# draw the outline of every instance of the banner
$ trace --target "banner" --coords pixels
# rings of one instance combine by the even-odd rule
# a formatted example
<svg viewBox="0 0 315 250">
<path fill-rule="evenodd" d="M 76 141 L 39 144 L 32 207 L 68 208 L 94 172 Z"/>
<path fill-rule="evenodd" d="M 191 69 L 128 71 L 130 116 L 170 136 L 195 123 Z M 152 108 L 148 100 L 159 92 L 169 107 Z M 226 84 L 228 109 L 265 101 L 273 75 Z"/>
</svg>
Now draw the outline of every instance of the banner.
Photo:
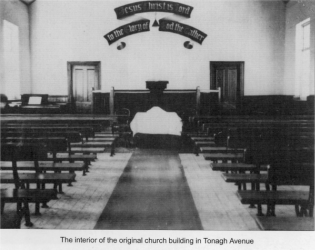
<svg viewBox="0 0 315 250">
<path fill-rule="evenodd" d="M 174 2 L 166 1 L 143 1 L 141 2 L 137 2 L 118 7 L 114 9 L 115 13 L 116 11 L 117 19 L 121 19 L 135 14 L 146 12 L 167 12 L 172 13 L 183 16 L 189 18 L 193 9 L 193 7 L 183 4 Z"/>
<path fill-rule="evenodd" d="M 150 20 L 149 20 L 146 19 L 142 20 L 130 23 L 119 27 L 105 35 L 104 38 L 108 41 L 109 45 L 110 45 L 120 39 L 127 36 L 143 32 L 150 31 Z"/>
<path fill-rule="evenodd" d="M 164 19 L 160 19 L 159 22 L 159 31 L 162 31 L 175 33 L 180 35 L 185 36 L 189 38 L 194 41 L 199 42 L 197 43 L 202 44 L 203 40 L 208 36 L 206 34 L 195 28 L 175 21 Z"/>
</svg>

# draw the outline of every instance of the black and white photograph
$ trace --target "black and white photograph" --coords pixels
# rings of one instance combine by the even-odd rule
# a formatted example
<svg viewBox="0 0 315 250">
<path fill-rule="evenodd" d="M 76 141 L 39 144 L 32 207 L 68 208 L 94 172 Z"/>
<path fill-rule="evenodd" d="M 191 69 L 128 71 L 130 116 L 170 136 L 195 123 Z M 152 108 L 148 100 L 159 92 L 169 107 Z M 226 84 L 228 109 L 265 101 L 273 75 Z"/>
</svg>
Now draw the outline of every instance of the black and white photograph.
<svg viewBox="0 0 315 250">
<path fill-rule="evenodd" d="M 1 160 L 0 164 L 1 214 L 0 245 L 2 249 L 158 249 L 282 249 L 309 249 L 315 246 L 314 221 L 314 144 L 315 0 L 144 0 L 0 0 L 0 42 Z"/>
</svg>

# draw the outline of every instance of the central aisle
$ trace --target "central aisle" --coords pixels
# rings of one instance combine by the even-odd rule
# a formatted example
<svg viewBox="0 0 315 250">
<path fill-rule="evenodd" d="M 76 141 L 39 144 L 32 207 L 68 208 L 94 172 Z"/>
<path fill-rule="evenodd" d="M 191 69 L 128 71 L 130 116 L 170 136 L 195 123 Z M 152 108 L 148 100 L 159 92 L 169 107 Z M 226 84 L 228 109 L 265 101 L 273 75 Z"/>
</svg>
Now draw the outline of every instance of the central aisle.
<svg viewBox="0 0 315 250">
<path fill-rule="evenodd" d="M 131 157 L 112 194 L 94 229 L 101 229 L 142 230 L 202 230 L 200 219 L 197 211 L 177 152 L 173 151 L 146 149 L 137 149 Z"/>
</svg>

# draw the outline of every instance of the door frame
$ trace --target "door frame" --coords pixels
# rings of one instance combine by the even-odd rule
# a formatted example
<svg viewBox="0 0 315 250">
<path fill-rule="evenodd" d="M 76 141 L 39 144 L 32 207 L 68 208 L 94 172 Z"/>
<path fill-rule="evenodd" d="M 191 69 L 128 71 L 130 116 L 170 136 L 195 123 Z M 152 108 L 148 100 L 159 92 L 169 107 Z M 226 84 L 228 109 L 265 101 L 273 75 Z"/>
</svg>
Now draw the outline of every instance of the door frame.
<svg viewBox="0 0 315 250">
<path fill-rule="evenodd" d="M 101 62 L 99 61 L 68 61 L 67 64 L 67 69 L 68 89 L 68 102 L 72 104 L 70 105 L 73 107 L 75 102 L 74 98 L 73 87 L 73 67 L 78 65 L 85 66 L 95 66 L 97 74 L 98 74 L 98 83 L 97 83 L 99 90 L 101 87 Z M 93 106 L 93 97 L 92 99 L 92 108 Z"/>
<path fill-rule="evenodd" d="M 215 89 L 215 73 L 216 67 L 221 67 L 221 66 L 225 67 L 232 66 L 236 66 L 239 73 L 239 78 L 237 82 L 238 86 L 237 87 L 237 102 L 236 104 L 238 108 L 240 104 L 241 105 L 244 94 L 244 66 L 245 62 L 243 61 L 210 61 L 210 89 Z M 221 95 L 222 97 L 222 92 Z"/>
</svg>

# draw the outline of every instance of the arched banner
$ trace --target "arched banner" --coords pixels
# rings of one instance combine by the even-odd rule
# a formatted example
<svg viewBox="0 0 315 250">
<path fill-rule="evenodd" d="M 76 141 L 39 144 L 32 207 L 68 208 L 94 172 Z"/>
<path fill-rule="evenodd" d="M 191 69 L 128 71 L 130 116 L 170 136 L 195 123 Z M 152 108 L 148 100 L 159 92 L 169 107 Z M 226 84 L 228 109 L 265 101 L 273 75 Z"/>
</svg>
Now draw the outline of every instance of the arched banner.
<svg viewBox="0 0 315 250">
<path fill-rule="evenodd" d="M 135 14 L 146 12 L 167 12 L 172 13 L 183 16 L 189 18 L 193 9 L 193 7 L 184 4 L 168 1 L 144 1 L 140 2 L 137 2 L 118 7 L 114 9 L 115 13 L 116 11 L 117 19 L 121 19 Z"/>
<path fill-rule="evenodd" d="M 104 38 L 108 41 L 109 45 L 110 45 L 120 39 L 127 36 L 143 32 L 150 31 L 150 20 L 145 19 L 143 20 L 142 20 L 130 23 L 127 24 L 119 27 L 105 35 L 104 34 Z"/>
<path fill-rule="evenodd" d="M 197 43 L 202 44 L 203 41 L 207 36 L 208 35 L 199 30 L 193 27 L 175 21 L 164 19 L 160 19 L 159 22 L 159 31 L 170 32 L 175 33 L 180 35 L 185 36 L 189 38 L 194 41 L 199 42 Z"/>
</svg>

